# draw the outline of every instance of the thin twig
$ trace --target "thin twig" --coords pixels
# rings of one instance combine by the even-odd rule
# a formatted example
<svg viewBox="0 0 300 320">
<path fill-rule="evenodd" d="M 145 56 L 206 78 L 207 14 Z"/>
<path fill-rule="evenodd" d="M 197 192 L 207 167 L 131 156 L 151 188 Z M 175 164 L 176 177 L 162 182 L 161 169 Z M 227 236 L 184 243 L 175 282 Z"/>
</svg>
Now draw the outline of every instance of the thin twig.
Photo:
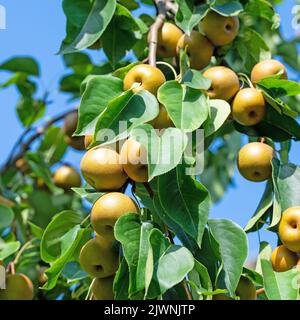
<svg viewBox="0 0 300 320">
<path fill-rule="evenodd" d="M 9 158 L 6 162 L 2 167 L 1 170 L 1 174 L 5 171 L 19 159 L 23 157 L 25 152 L 29 149 L 32 143 L 47 131 L 47 129 L 57 122 L 63 119 L 69 114 L 77 110 L 76 108 L 71 110 L 70 110 L 58 115 L 54 117 L 43 125 L 35 129 L 35 130 L 34 134 L 30 137 L 29 137 L 27 141 L 21 144 L 20 151 L 14 155 L 14 152 L 12 152 Z M 26 132 L 29 129 L 27 129 L 22 135 L 23 137 Z M 20 140 L 21 138 L 17 139 Z"/>
<path fill-rule="evenodd" d="M 256 291 L 257 296 L 258 295 L 266 293 L 265 292 L 265 288 L 261 288 L 257 290 Z"/>
<path fill-rule="evenodd" d="M 166 6 L 167 10 L 173 14 L 173 15 L 177 15 L 176 14 L 178 10 L 178 5 L 175 3 L 168 0 L 166 2 Z"/>
<path fill-rule="evenodd" d="M 157 10 L 158 13 L 155 21 L 152 25 L 150 29 L 148 44 L 149 44 L 149 56 L 148 62 L 149 60 L 149 65 L 154 66 L 156 66 L 157 40 L 158 42 L 158 32 L 159 30 L 162 26 L 166 17 L 167 11 L 166 4 L 166 0 L 154 0 Z"/>
</svg>

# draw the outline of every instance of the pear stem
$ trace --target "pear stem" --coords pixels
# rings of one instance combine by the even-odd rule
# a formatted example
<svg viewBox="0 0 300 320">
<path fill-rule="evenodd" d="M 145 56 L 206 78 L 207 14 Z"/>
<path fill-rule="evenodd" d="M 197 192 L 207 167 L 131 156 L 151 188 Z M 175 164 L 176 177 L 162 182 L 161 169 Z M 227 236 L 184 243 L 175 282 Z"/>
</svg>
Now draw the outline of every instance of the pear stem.
<svg viewBox="0 0 300 320">
<path fill-rule="evenodd" d="M 258 295 L 266 293 L 265 292 L 265 288 L 261 288 L 257 290 L 256 291 L 257 296 Z"/>
<path fill-rule="evenodd" d="M 24 251 L 25 251 L 31 247 L 32 243 L 35 239 L 33 239 L 25 243 L 19 251 L 12 263 L 14 265 L 16 265 L 18 262 L 20 258 Z"/>
<path fill-rule="evenodd" d="M 158 40 L 158 32 L 159 30 L 162 26 L 166 17 L 167 11 L 166 4 L 166 0 L 154 0 L 157 9 L 157 13 L 158 13 L 155 21 L 152 25 L 150 29 L 149 38 L 148 45 L 149 43 L 149 52 L 148 59 L 149 65 L 156 67 L 156 63 L 157 44 Z"/>
</svg>

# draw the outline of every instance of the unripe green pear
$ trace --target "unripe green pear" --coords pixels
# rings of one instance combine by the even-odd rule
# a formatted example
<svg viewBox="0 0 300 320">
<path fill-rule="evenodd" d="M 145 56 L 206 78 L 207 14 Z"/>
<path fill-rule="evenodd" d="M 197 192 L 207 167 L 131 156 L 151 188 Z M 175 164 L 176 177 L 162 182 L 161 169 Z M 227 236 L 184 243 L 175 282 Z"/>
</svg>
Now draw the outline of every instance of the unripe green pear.
<svg viewBox="0 0 300 320">
<path fill-rule="evenodd" d="M 118 256 L 117 252 L 115 252 L 111 242 L 103 239 L 104 238 L 95 237 L 87 242 L 82 248 L 80 254 L 80 262 L 82 269 L 92 277 L 99 278 L 103 278 L 108 277 L 114 275 L 118 268 L 119 263 Z"/>
<path fill-rule="evenodd" d="M 240 300 L 256 300 L 256 296 L 257 297 L 255 285 L 253 284 L 251 280 L 244 276 L 241 276 L 236 291 L 236 295 L 240 297 Z"/>
<path fill-rule="evenodd" d="M 33 300 L 34 296 L 34 288 L 32 282 L 26 275 L 22 274 L 9 274 L 6 278 L 6 289 L 2 290 L 0 290 L 0 300 Z"/>
<path fill-rule="evenodd" d="M 204 18 L 200 23 L 200 29 L 202 29 L 207 38 L 216 46 L 222 46 L 226 45 L 230 43 L 235 39 L 238 34 L 239 30 L 239 19 L 237 16 L 231 17 L 223 16 L 214 11 L 210 11 Z"/>
<path fill-rule="evenodd" d="M 93 280 L 93 284 L 92 285 L 91 290 L 93 294 L 93 298 L 96 300 L 114 300 L 113 285 L 114 280 L 114 276 L 110 277 L 104 278 L 97 278 Z"/>
<path fill-rule="evenodd" d="M 132 90 L 136 93 L 145 90 L 146 90 L 155 95 L 156 95 L 158 88 L 167 80 L 161 70 L 153 66 L 145 64 L 140 64 L 133 67 L 126 75 L 124 79 L 124 91 L 129 90 L 135 84 L 140 84 Z"/>
<path fill-rule="evenodd" d="M 187 55 L 189 56 L 190 64 L 191 68 L 200 70 L 206 67 L 210 63 L 213 53 L 214 48 L 210 41 L 204 36 L 200 32 L 192 31 L 190 37 L 186 34 L 182 35 L 177 44 L 177 53 L 179 54 L 180 50 L 187 48 Z"/>
<path fill-rule="evenodd" d="M 164 58 L 173 57 L 177 56 L 176 55 L 176 49 L 179 38 L 182 36 L 183 32 L 175 25 L 171 23 L 167 22 L 165 22 L 158 32 L 158 36 L 157 51 L 158 55 Z"/>
<path fill-rule="evenodd" d="M 114 239 L 114 226 L 117 220 L 123 215 L 127 213 L 132 212 L 136 213 L 140 211 L 135 201 L 128 196 L 122 193 L 116 192 L 112 192 L 104 195 L 97 200 L 94 204 L 91 211 L 91 224 L 96 233 L 106 239 L 113 241 Z"/>
<path fill-rule="evenodd" d="M 297 254 L 289 250 L 284 246 L 280 245 L 272 252 L 271 259 L 273 270 L 277 272 L 284 272 L 289 270 L 296 266 L 298 261 L 298 257 Z"/>
<path fill-rule="evenodd" d="M 128 139 L 123 145 L 120 153 L 122 162 L 123 163 L 123 167 L 126 173 L 133 181 L 140 182 L 148 182 L 148 171 L 146 151 L 144 147 L 138 142 L 132 139 Z"/>
<path fill-rule="evenodd" d="M 266 111 L 266 105 L 264 97 L 262 93 L 258 90 L 254 88 L 246 88 L 240 90 L 235 97 L 233 101 L 232 108 L 232 115 L 235 121 L 236 121 L 242 125 L 247 126 L 252 126 L 257 124 L 262 121 L 265 115 Z"/>
<path fill-rule="evenodd" d="M 204 76 L 212 80 L 211 86 L 209 90 L 207 91 L 208 95 L 211 99 L 220 99 L 228 101 L 239 91 L 240 87 L 239 79 L 235 72 L 230 69 L 226 67 L 221 66 L 218 66 L 207 69 L 203 74 Z"/>
<path fill-rule="evenodd" d="M 239 152 L 237 162 L 239 171 L 244 178 L 251 181 L 256 182 L 260 182 L 271 178 L 272 174 L 272 169 L 271 162 L 274 156 L 274 149 L 266 144 L 258 142 L 253 142 L 244 146 Z"/>
<path fill-rule="evenodd" d="M 279 224 L 279 236 L 281 241 L 286 248 L 293 252 L 300 253 L 300 206 L 295 206 L 297 207 L 292 207 L 287 209 L 283 212 L 281 220 Z"/>
<path fill-rule="evenodd" d="M 252 70 L 251 75 L 251 81 L 255 84 L 261 80 L 267 77 L 273 76 L 279 73 L 280 72 L 282 72 L 281 79 L 287 79 L 287 72 L 285 66 L 280 62 L 276 60 L 272 59 L 268 59 L 260 62 L 256 64 Z"/>
<path fill-rule="evenodd" d="M 94 147 L 86 152 L 81 162 L 81 172 L 87 183 L 97 190 L 104 191 L 108 191 L 119 190 L 125 183 L 128 178 L 123 168 L 119 154 L 115 151 L 108 147 Z"/>
<path fill-rule="evenodd" d="M 64 165 L 57 169 L 53 177 L 53 181 L 56 186 L 61 188 L 65 190 L 66 191 L 70 190 L 72 188 L 81 186 L 81 179 L 80 175 L 73 167 L 66 165 Z"/>
</svg>

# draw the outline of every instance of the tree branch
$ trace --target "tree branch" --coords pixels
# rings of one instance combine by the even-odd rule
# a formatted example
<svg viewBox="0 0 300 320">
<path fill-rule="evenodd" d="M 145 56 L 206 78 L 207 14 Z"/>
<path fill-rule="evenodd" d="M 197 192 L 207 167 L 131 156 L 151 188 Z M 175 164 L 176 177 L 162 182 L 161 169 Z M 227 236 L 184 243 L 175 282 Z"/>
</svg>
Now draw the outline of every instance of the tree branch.
<svg viewBox="0 0 300 320">
<path fill-rule="evenodd" d="M 63 119 L 69 114 L 77 110 L 77 108 L 74 108 L 58 115 L 54 117 L 43 125 L 36 128 L 33 135 L 29 137 L 27 141 L 23 143 L 23 140 L 27 134 L 28 134 L 31 129 L 26 129 L 22 135 L 21 135 L 10 154 L 8 159 L 1 169 L 1 173 L 5 172 L 5 171 L 19 159 L 23 157 L 25 152 L 29 149 L 32 143 L 47 131 L 47 129 L 57 122 Z M 20 147 L 20 151 L 14 155 L 16 147 Z"/>
<path fill-rule="evenodd" d="M 149 65 L 154 66 L 156 66 L 157 40 L 158 42 L 158 32 L 159 30 L 162 26 L 166 17 L 167 11 L 166 5 L 167 1 L 168 0 L 154 0 L 157 9 L 157 13 L 158 13 L 155 21 L 152 25 L 150 29 L 149 37 L 148 41 L 149 47 L 149 55 L 148 57 Z"/>
</svg>

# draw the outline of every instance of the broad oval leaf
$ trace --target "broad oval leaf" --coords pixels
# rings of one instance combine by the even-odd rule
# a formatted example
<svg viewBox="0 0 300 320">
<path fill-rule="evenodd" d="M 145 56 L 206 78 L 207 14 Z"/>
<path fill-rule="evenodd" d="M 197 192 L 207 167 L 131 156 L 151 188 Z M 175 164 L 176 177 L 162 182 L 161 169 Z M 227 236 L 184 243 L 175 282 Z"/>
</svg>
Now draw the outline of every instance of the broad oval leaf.
<svg viewBox="0 0 300 320">
<path fill-rule="evenodd" d="M 164 130 L 162 134 L 158 135 L 156 130 L 153 129 L 149 124 L 145 124 L 135 128 L 131 131 L 130 136 L 135 140 L 139 142 L 146 148 L 147 152 L 148 180 L 151 181 L 155 177 L 163 174 L 171 170 L 179 164 L 182 158 L 183 153 L 186 148 L 187 144 L 187 137 L 185 133 L 181 130 L 176 128 L 168 128 Z"/>
<path fill-rule="evenodd" d="M 45 230 L 44 234 L 41 241 L 41 257 L 44 261 L 49 263 L 55 261 L 62 253 L 63 249 L 62 245 L 64 237 L 71 229 L 75 238 L 78 231 L 76 227 L 81 223 L 81 216 L 77 213 L 73 211 L 63 211 L 54 217 Z"/>
<path fill-rule="evenodd" d="M 85 1 L 85 3 L 80 0 L 64 0 L 63 5 L 64 11 L 67 17 L 67 35 L 60 48 L 59 54 L 63 54 L 72 53 L 86 48 L 94 44 L 101 36 L 112 18 L 116 8 L 116 0 L 94 0 L 93 2 Z"/>
<path fill-rule="evenodd" d="M 209 109 L 208 100 L 205 94 L 199 90 L 183 85 L 179 84 L 176 80 L 168 81 L 161 86 L 158 91 L 158 98 L 160 102 L 164 105 L 167 110 L 170 117 L 177 128 L 183 129 L 187 131 L 193 131 L 199 128 L 204 122 L 207 118 L 209 114 Z"/>
<path fill-rule="evenodd" d="M 211 233 L 219 245 L 219 249 L 221 258 L 223 263 L 223 270 L 225 274 L 224 280 L 227 288 L 231 296 L 235 296 L 235 291 L 239 281 L 248 252 L 248 242 L 247 237 L 245 233 L 242 228 L 235 223 L 229 220 L 223 219 L 213 219 L 208 221 L 208 223 Z"/>
<path fill-rule="evenodd" d="M 1 204 L 0 205 L 0 230 L 5 229 L 3 228 L 9 227 L 12 223 L 14 219 L 14 211 L 10 208 L 5 205 Z"/>
<path fill-rule="evenodd" d="M 158 196 L 161 204 L 167 215 L 173 220 L 189 235 L 196 241 L 199 247 L 201 247 L 201 242 L 205 227 L 208 219 L 210 207 L 210 198 L 209 193 L 205 187 L 198 181 L 191 176 L 186 174 L 186 165 L 179 165 L 173 170 L 166 174 L 159 177 L 158 180 Z"/>
</svg>

